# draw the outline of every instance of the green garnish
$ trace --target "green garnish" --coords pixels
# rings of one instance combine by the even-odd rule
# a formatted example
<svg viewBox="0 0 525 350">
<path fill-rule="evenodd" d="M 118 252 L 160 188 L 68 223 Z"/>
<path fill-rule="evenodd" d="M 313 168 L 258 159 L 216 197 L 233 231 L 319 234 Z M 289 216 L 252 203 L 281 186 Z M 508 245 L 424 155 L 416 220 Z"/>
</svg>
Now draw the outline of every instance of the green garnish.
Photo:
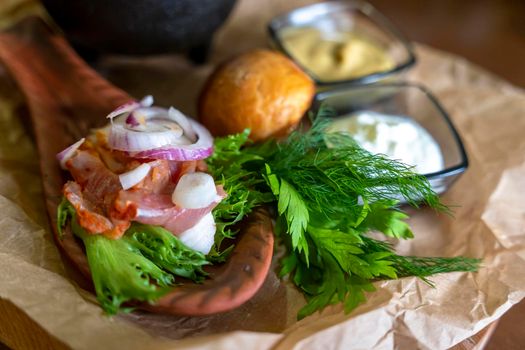
<svg viewBox="0 0 525 350">
<path fill-rule="evenodd" d="M 202 266 L 209 264 L 204 254 L 188 248 L 175 236 L 169 231 L 161 227 L 157 226 L 134 223 L 126 232 L 123 238 L 126 242 L 136 249 L 148 259 L 162 269 L 171 273 L 176 276 L 184 277 L 192 280 L 196 282 L 201 282 L 207 274 L 203 271 Z"/>
<path fill-rule="evenodd" d="M 250 145 L 247 140 L 248 132 L 216 140 L 215 154 L 207 161 L 212 175 L 224 185 L 226 192 L 235 196 L 228 197 L 214 213 L 218 227 L 225 227 L 214 248 L 215 256 L 225 256 L 220 250 L 222 240 L 235 234 L 230 228 L 257 206 L 266 203 L 273 205 L 278 211 L 276 233 L 288 248 L 287 255 L 281 262 L 281 276 L 289 275 L 291 281 L 302 290 L 308 301 L 297 317 L 302 318 L 331 304 L 342 302 L 347 313 L 365 301 L 365 292 L 374 290 L 372 282 L 379 279 L 389 279 L 414 275 L 429 283 L 426 277 L 435 273 L 458 271 L 476 271 L 480 260 L 461 257 L 449 258 L 429 258 L 403 257 L 396 254 L 390 245 L 366 236 L 369 231 L 378 231 L 390 237 L 405 239 L 412 238 L 413 234 L 405 221 L 408 216 L 399 209 L 397 198 L 401 195 L 407 203 L 417 207 L 420 202 L 440 211 L 447 211 L 424 176 L 415 174 L 412 168 L 381 155 L 374 155 L 361 148 L 347 135 L 324 132 L 330 120 L 319 116 L 307 132 L 297 131 L 281 142 L 269 141 L 259 145 Z"/>
<path fill-rule="evenodd" d="M 130 300 L 153 302 L 167 292 L 177 276 L 189 278 L 197 282 L 201 281 L 205 275 L 202 266 L 208 263 L 204 255 L 185 246 L 175 236 L 165 229 L 159 227 L 134 223 L 121 239 L 112 240 L 102 235 L 96 235 L 88 234 L 77 222 L 75 210 L 65 198 L 58 207 L 58 225 L 60 231 L 70 220 L 72 232 L 83 241 L 97 297 L 103 309 L 109 314 L 115 314 L 119 311 L 130 311 L 131 308 L 122 309 L 122 304 Z"/>
<path fill-rule="evenodd" d="M 256 207 L 274 200 L 273 194 L 265 192 L 264 181 L 257 173 L 246 166 L 249 162 L 262 160 L 261 156 L 242 151 L 241 148 L 248 143 L 249 130 L 242 133 L 215 139 L 214 146 L 214 153 L 206 161 L 210 169 L 217 185 L 222 185 L 228 195 L 214 208 L 213 213 L 217 229 L 215 236 L 215 244 L 207 257 L 214 262 L 223 262 L 233 248 L 233 244 L 226 250 L 220 250 L 221 244 L 225 238 L 233 238 L 238 231 L 235 226 Z M 258 191 L 260 187 L 264 187 L 262 191 Z"/>
</svg>

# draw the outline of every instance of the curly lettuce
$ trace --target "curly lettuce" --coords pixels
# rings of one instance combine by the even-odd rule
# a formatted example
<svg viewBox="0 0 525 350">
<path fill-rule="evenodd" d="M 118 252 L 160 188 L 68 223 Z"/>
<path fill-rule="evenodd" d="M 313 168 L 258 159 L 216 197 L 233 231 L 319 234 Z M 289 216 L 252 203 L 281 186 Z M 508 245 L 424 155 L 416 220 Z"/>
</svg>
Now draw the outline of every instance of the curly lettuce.
<svg viewBox="0 0 525 350">
<path fill-rule="evenodd" d="M 175 276 L 187 278 L 197 282 L 202 281 L 206 274 L 201 267 L 209 263 L 204 255 L 187 247 L 176 237 L 168 231 L 160 227 L 133 223 L 121 239 L 113 240 L 101 235 L 88 234 L 79 224 L 76 218 L 76 213 L 72 205 L 65 198 L 58 207 L 58 228 L 60 235 L 64 226 L 69 222 L 74 235 L 81 239 L 85 247 L 87 258 L 96 292 L 97 299 L 102 307 L 108 314 L 113 315 L 121 311 L 130 311 L 131 308 L 122 307 L 127 301 L 139 301 L 153 303 L 168 291 L 175 281 Z"/>
</svg>

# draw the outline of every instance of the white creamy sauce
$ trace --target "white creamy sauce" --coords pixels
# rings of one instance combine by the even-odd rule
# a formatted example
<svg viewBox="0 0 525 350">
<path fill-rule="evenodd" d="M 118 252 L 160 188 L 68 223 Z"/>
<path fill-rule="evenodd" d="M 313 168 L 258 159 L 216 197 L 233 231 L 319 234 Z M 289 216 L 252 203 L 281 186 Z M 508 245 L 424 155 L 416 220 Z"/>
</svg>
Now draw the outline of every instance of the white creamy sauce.
<svg viewBox="0 0 525 350">
<path fill-rule="evenodd" d="M 380 153 L 409 165 L 414 166 L 417 173 L 426 174 L 444 169 L 444 162 L 440 148 L 438 144 L 426 129 L 410 118 L 402 116 L 388 115 L 370 111 L 361 111 L 350 115 L 339 118 L 330 125 L 329 130 L 335 132 L 342 132 L 350 134 L 362 147 L 372 153 Z"/>
</svg>

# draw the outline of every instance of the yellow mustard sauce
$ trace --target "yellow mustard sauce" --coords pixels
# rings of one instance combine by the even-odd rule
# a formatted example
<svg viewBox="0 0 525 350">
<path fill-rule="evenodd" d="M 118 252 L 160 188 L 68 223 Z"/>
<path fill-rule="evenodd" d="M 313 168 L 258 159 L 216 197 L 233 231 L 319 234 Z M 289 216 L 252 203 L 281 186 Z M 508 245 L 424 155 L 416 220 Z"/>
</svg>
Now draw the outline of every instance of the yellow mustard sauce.
<svg viewBox="0 0 525 350">
<path fill-rule="evenodd" d="M 321 80 L 328 81 L 351 79 L 374 73 L 388 70 L 394 68 L 394 62 L 380 45 L 361 35 L 353 32 L 335 32 L 325 33 L 315 27 L 291 27 L 281 31 L 280 35 L 284 47 L 295 60 Z"/>
</svg>

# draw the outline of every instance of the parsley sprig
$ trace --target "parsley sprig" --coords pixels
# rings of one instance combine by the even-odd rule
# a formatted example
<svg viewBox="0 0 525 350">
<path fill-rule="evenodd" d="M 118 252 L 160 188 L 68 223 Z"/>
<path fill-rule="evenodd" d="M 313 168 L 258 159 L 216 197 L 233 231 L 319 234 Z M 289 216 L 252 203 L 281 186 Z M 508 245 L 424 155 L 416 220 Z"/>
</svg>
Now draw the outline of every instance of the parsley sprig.
<svg viewBox="0 0 525 350">
<path fill-rule="evenodd" d="M 400 196 L 408 203 L 417 207 L 421 202 L 440 211 L 447 211 L 424 176 L 415 174 L 412 168 L 382 155 L 371 154 L 357 145 L 353 139 L 346 134 L 326 133 L 329 118 L 317 117 L 308 131 L 298 130 L 279 142 L 272 140 L 258 145 L 248 144 L 248 132 L 215 140 L 215 154 L 208 160 L 210 170 L 230 195 L 213 211 L 219 230 L 213 255 L 223 258 L 226 253 L 219 250 L 222 239 L 234 236 L 236 224 L 255 207 L 264 204 L 274 205 L 278 214 L 276 232 L 287 249 L 287 255 L 281 262 L 280 276 L 287 276 L 304 294 L 308 301 L 297 316 L 302 318 L 331 304 L 343 302 L 345 311 L 349 312 L 366 300 L 365 293 L 374 290 L 373 282 L 379 279 L 390 279 L 407 276 L 416 276 L 431 284 L 426 277 L 436 273 L 456 271 L 476 271 L 480 260 L 461 257 L 447 258 L 404 257 L 396 254 L 389 244 L 369 237 L 367 232 L 378 231 L 387 236 L 400 239 L 412 238 L 413 234 L 405 220 L 409 217 L 398 208 Z M 321 112 L 326 117 L 326 110 Z"/>
</svg>

